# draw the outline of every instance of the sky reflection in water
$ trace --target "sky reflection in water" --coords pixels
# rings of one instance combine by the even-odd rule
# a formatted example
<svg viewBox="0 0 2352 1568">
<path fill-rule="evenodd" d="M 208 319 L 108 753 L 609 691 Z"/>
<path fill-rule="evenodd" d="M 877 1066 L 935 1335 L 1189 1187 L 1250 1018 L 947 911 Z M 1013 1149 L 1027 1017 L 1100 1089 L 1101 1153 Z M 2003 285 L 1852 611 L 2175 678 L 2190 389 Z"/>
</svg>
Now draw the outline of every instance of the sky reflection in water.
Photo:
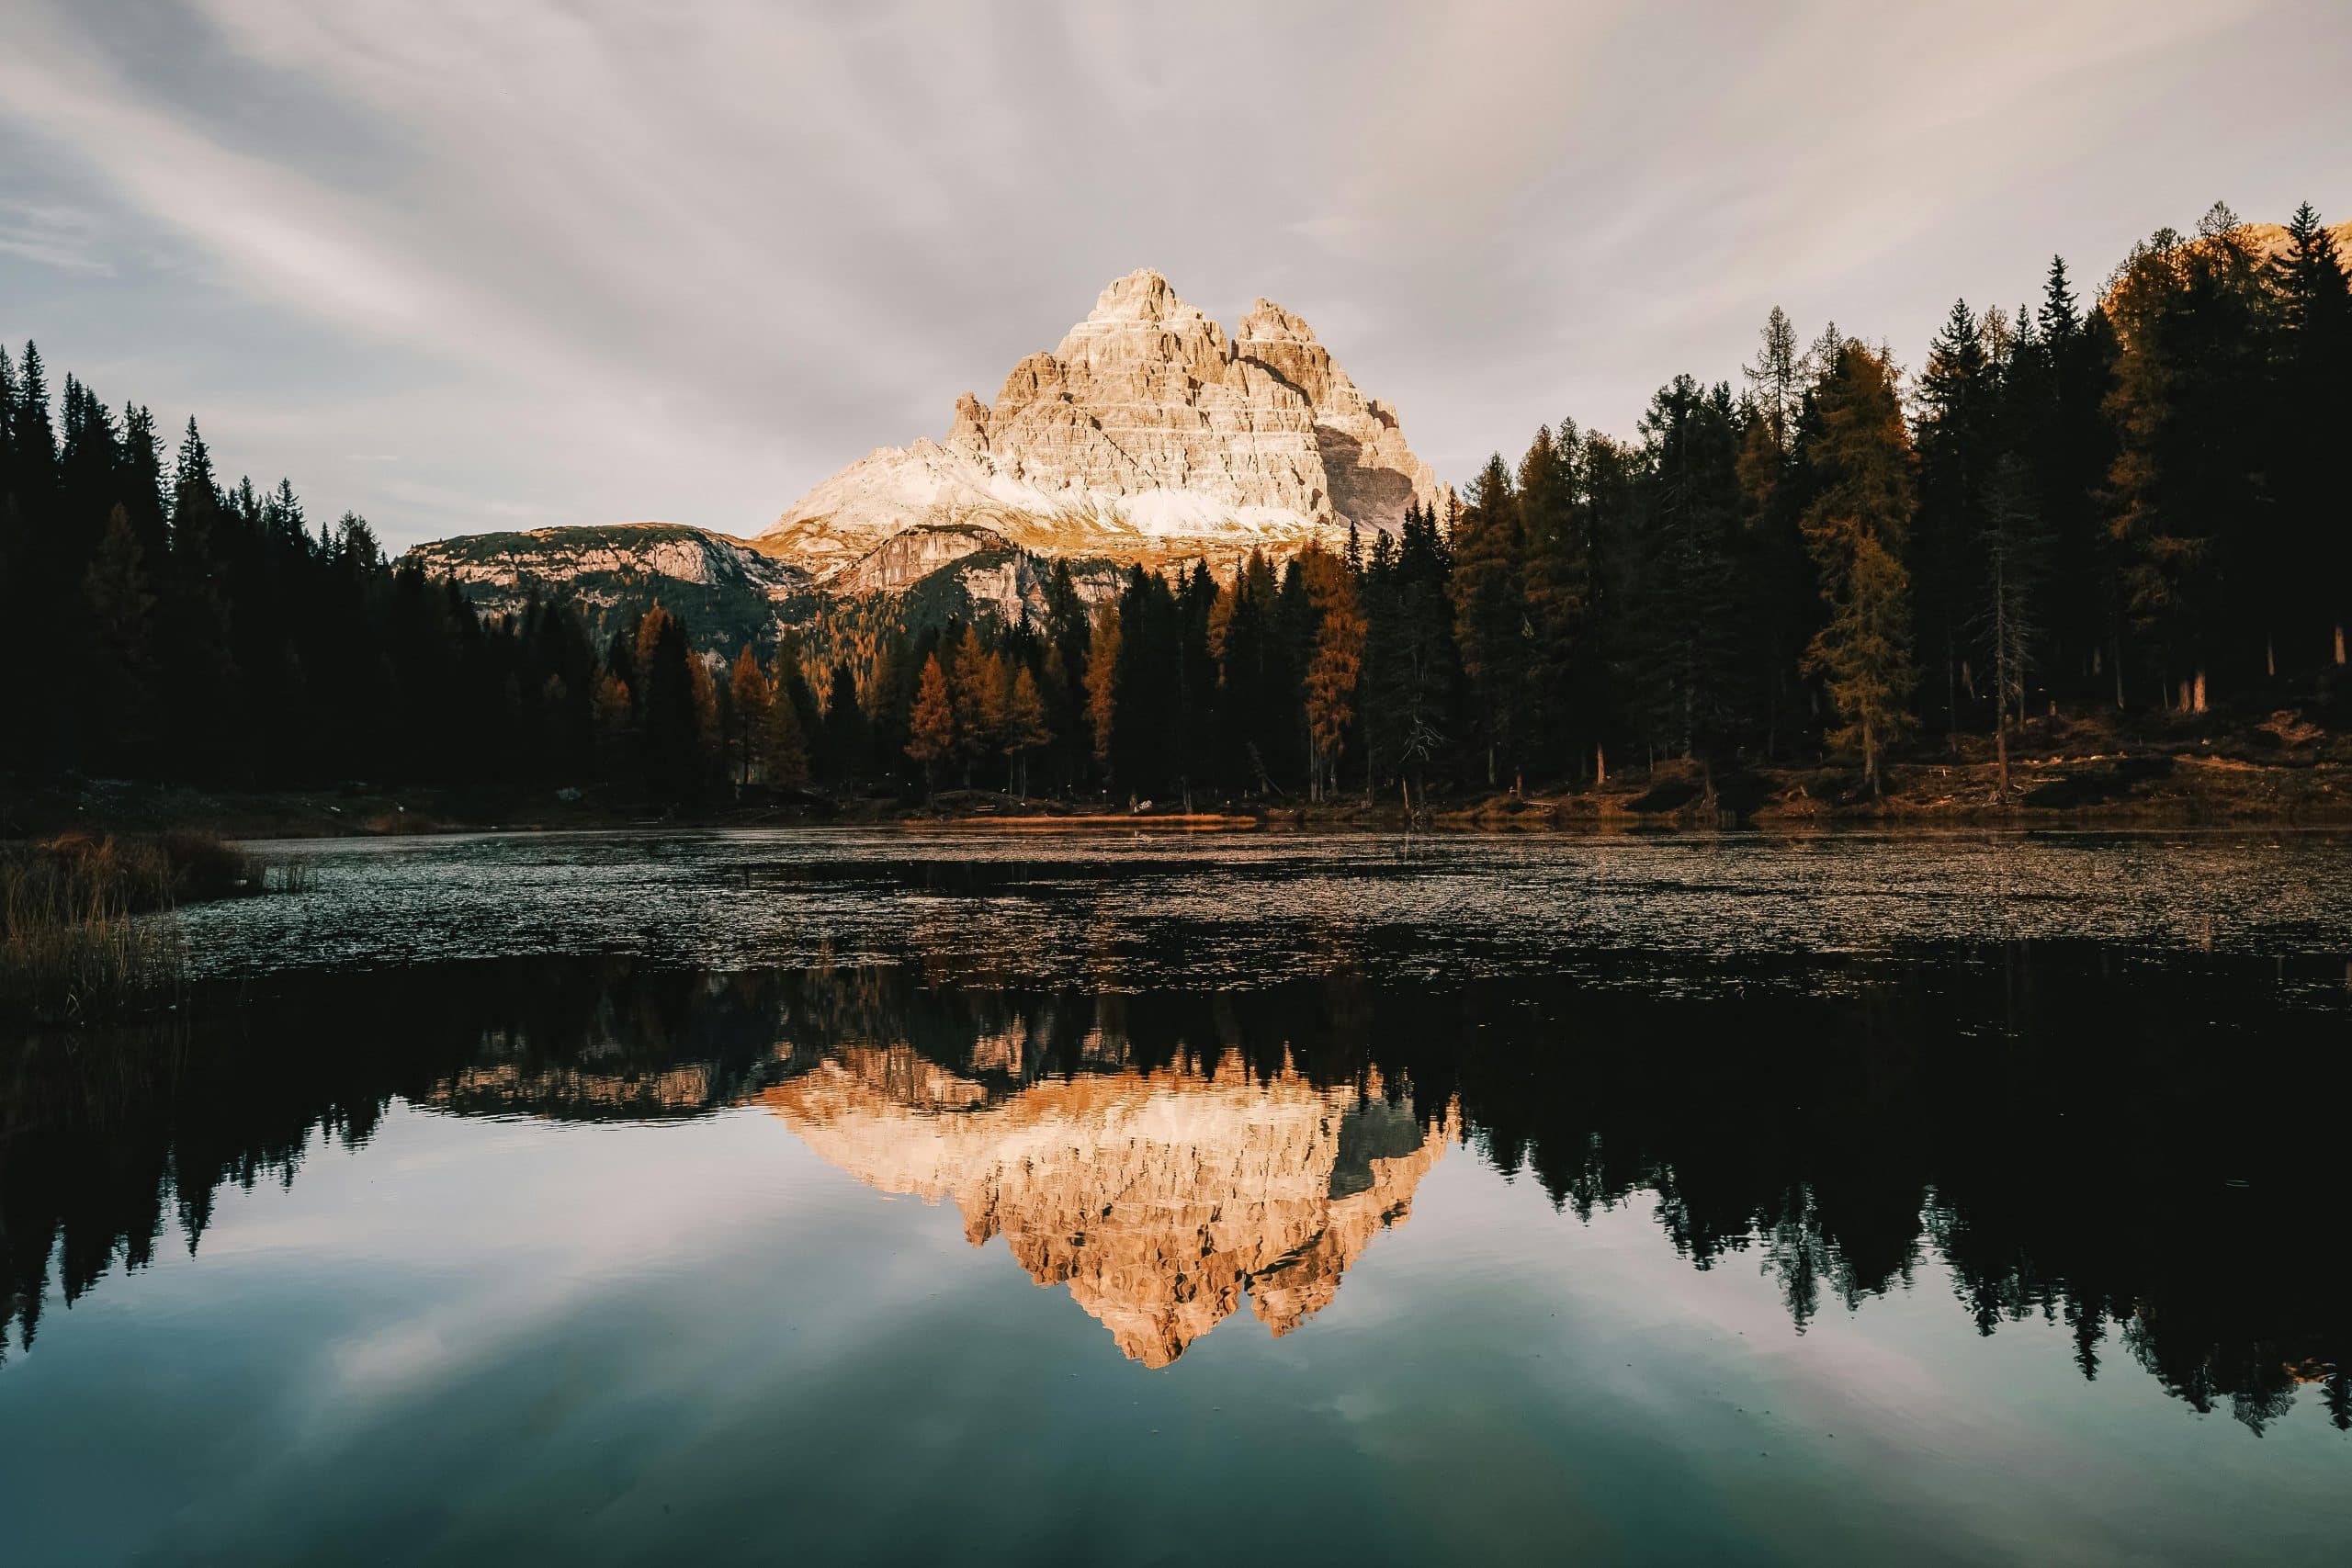
<svg viewBox="0 0 2352 1568">
<path fill-rule="evenodd" d="M 2188 857 L 2064 842 L 2010 857 L 2007 887 L 1988 890 L 1981 843 L 1908 862 L 1951 918 L 1862 892 L 1880 848 L 1473 843 L 1385 868 L 1373 849 L 1252 844 L 1090 871 L 1087 846 L 1023 852 L 697 839 L 493 841 L 332 852 L 312 898 L 208 910 L 207 963 L 263 982 L 236 1031 L 192 1037 L 178 1070 L 108 1077 L 106 1129 L 88 1125 L 92 1079 L 20 1075 L 0 1165 L 8 1349 L 0 1368 L 0 1510 L 26 1560 L 765 1556 L 1169 1558 L 1231 1545 L 1329 1557 L 2324 1560 L 2352 1523 L 2346 1317 L 2330 1270 L 2345 1183 L 2312 1107 L 2342 1103 L 2346 886 L 2342 843 L 2199 840 Z M 1696 961 L 1674 911 L 1746 898 L 1723 961 Z M 742 964 L 684 966 L 720 926 Z M 858 962 L 896 943 L 918 963 Z"/>
</svg>

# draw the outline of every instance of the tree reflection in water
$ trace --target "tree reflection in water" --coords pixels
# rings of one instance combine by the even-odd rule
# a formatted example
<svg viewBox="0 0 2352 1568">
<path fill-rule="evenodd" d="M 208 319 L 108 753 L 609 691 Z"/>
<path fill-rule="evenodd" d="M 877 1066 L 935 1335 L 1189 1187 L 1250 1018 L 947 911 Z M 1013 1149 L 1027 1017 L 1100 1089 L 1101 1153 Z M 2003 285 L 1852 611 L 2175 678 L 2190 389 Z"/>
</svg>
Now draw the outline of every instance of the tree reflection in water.
<svg viewBox="0 0 2352 1568">
<path fill-rule="evenodd" d="M 1673 966 L 1627 958 L 1615 983 L 1512 979 L 1408 989 L 1350 975 L 1248 990 L 1074 992 L 943 984 L 894 966 L 709 974 L 615 959 L 491 961 L 374 975 L 288 976 L 241 1009 L 197 1007 L 210 1025 L 137 1038 L 23 1043 L 0 1084 L 0 1355 L 32 1345 L 51 1281 L 70 1304 L 112 1271 L 151 1268 L 172 1224 L 197 1249 L 221 1186 L 296 1180 L 303 1151 L 320 1133 L 356 1147 L 398 1100 L 457 1113 L 578 1120 L 691 1117 L 759 1104 L 832 1161 L 876 1187 L 955 1201 L 975 1243 L 1001 1235 L 1035 1279 L 1067 1287 L 1136 1360 L 1162 1366 L 1243 1301 L 1277 1335 L 1308 1319 L 1447 1147 L 1463 1146 L 1577 1213 L 1648 1203 L 1676 1253 L 1702 1270 L 1749 1259 L 1777 1281 L 1797 1332 L 1833 1303 L 1856 1311 L 1940 1259 L 1980 1334 L 2030 1316 L 2069 1325 L 2085 1378 L 2135 1362 L 2177 1399 L 2263 1430 L 2315 1382 L 2335 1425 L 2352 1430 L 2352 1329 L 2333 1267 L 2346 1186 L 2327 1121 L 2347 1089 L 2344 993 L 2332 968 L 2226 957 L 2141 959 L 2098 948 L 2043 944 L 1905 956 Z"/>
</svg>

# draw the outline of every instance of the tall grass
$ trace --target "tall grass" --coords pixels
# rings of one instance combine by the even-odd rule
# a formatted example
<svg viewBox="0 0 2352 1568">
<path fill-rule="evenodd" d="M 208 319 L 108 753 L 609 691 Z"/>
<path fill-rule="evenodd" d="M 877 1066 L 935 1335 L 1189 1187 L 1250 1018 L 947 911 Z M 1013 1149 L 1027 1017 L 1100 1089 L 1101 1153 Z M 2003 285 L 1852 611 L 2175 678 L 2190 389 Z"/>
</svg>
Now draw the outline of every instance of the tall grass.
<svg viewBox="0 0 2352 1568">
<path fill-rule="evenodd" d="M 0 1016 L 70 1025 L 147 1005 L 179 990 L 187 957 L 175 913 L 181 904 L 273 890 L 308 891 L 309 865 L 298 861 L 275 870 L 237 846 L 207 835 L 175 833 L 136 838 L 71 835 L 43 841 L 0 843 Z"/>
</svg>

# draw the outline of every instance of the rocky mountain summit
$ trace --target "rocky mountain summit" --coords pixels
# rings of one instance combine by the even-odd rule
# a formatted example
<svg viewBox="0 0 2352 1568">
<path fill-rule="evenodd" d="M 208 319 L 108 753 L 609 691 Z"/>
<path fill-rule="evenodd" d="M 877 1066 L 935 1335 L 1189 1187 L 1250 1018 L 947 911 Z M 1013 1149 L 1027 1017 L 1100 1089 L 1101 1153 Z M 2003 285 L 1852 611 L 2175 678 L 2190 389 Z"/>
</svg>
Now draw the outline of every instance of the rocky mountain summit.
<svg viewBox="0 0 2352 1568">
<path fill-rule="evenodd" d="M 1408 503 L 1437 501 L 1435 475 L 1407 446 L 1393 407 L 1363 395 L 1301 318 L 1261 298 L 1233 336 L 1178 295 L 1159 273 L 1141 269 L 1112 283 L 1053 352 L 1032 354 L 1014 366 L 991 405 L 964 393 L 944 439 L 876 451 L 815 487 L 754 543 L 824 583 L 848 573 L 893 534 L 920 525 L 985 529 L 1022 549 L 1163 566 L 1196 558 L 1222 567 L 1260 547 L 1288 556 L 1312 540 L 1340 547 L 1348 528 L 1396 530 Z"/>
<path fill-rule="evenodd" d="M 1435 475 L 1407 446 L 1395 408 L 1362 393 L 1300 316 L 1261 298 L 1231 335 L 1148 268 L 1114 281 L 1051 353 L 1033 353 L 1013 367 L 991 404 L 968 392 L 956 399 L 944 437 L 876 450 L 820 483 L 752 541 L 673 525 L 621 525 L 468 536 L 421 546 L 413 554 L 426 569 L 450 572 L 484 608 L 512 609 L 532 592 L 569 591 L 607 615 L 659 599 L 682 608 L 709 645 L 816 620 L 833 599 L 915 598 L 931 613 L 1035 613 L 1050 562 L 1068 558 L 1090 598 L 1116 590 L 1117 571 L 1136 563 L 1164 570 L 1203 560 L 1222 573 L 1259 547 L 1284 558 L 1315 543 L 1341 549 L 1350 528 L 1396 531 L 1408 504 L 1438 502 Z"/>
</svg>

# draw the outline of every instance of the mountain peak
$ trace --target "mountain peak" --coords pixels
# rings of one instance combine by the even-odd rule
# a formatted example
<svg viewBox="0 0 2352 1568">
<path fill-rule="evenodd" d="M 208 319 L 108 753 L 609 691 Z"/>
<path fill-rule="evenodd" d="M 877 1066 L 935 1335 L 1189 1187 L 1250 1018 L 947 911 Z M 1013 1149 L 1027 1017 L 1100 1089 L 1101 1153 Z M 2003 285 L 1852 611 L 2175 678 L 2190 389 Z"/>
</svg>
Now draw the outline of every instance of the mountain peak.
<svg viewBox="0 0 2352 1568">
<path fill-rule="evenodd" d="M 1241 340 L 1291 340 L 1312 344 L 1316 341 L 1314 333 L 1303 318 L 1263 297 L 1259 297 L 1241 323 L 1237 335 Z"/>
<path fill-rule="evenodd" d="M 1166 276 L 1155 269 L 1140 267 L 1110 283 L 1101 292 L 1089 320 L 1139 318 L 1159 321 L 1174 310 L 1193 310 L 1177 295 Z"/>
<path fill-rule="evenodd" d="M 1392 409 L 1363 397 L 1301 317 L 1261 297 L 1234 334 L 1181 297 L 1159 271 L 1143 267 L 1113 281 L 1053 351 L 1029 354 L 1010 370 L 992 404 L 967 391 L 956 400 L 945 438 L 877 451 L 816 487 L 762 536 L 759 547 L 831 580 L 900 530 L 923 523 L 987 527 L 1031 552 L 1165 566 L 1200 558 L 1224 569 L 1258 547 L 1286 558 L 1314 542 L 1338 548 L 1350 528 L 1396 531 L 1408 504 L 1437 501 L 1435 476 L 1407 446 Z"/>
</svg>

